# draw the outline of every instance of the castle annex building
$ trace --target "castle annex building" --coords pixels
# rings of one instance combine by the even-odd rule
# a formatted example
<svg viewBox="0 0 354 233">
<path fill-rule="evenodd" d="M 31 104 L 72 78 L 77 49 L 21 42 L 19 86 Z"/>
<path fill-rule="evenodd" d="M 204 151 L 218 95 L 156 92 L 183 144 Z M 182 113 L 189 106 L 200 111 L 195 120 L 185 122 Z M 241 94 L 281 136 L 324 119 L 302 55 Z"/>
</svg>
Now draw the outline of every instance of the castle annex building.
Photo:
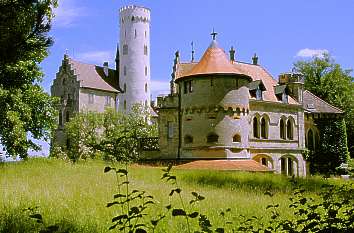
<svg viewBox="0 0 354 233">
<path fill-rule="evenodd" d="M 319 143 L 318 131 L 313 119 L 320 117 L 338 117 L 342 112 L 304 89 L 304 80 L 300 73 L 285 73 L 280 75 L 278 83 L 258 62 L 258 57 L 255 55 L 251 64 L 235 60 L 235 50 L 231 48 L 229 58 L 215 39 L 216 33 L 212 33 L 213 40 L 199 62 L 180 62 L 179 52 L 176 52 L 174 63 L 169 96 L 158 97 L 159 131 L 159 139 L 162 158 L 198 159 L 212 159 L 249 160 L 256 161 L 277 173 L 299 176 L 306 176 L 307 166 L 302 154 L 305 148 L 314 149 Z"/>
<path fill-rule="evenodd" d="M 102 112 L 108 107 L 125 112 L 129 112 L 134 104 L 138 103 L 146 106 L 150 106 L 150 10 L 144 7 L 132 6 L 127 6 L 119 9 L 119 20 L 120 30 L 115 63 L 115 69 L 108 68 L 108 62 L 104 62 L 103 66 L 99 66 L 92 64 L 87 64 L 70 57 L 66 54 L 64 58 L 51 88 L 51 94 L 60 98 L 58 126 L 55 137 L 55 142 L 62 145 L 66 145 L 66 140 L 64 132 L 64 124 L 69 121 L 71 116 L 76 112 L 85 111 L 93 111 Z"/>
</svg>

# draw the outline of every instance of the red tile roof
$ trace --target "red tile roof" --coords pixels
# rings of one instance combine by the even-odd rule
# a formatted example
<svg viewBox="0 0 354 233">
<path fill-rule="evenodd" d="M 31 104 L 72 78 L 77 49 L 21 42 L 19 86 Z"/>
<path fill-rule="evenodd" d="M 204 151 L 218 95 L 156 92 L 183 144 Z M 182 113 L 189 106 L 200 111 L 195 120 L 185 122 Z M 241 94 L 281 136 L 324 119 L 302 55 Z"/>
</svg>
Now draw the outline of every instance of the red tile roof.
<svg viewBox="0 0 354 233">
<path fill-rule="evenodd" d="M 199 160 L 195 161 L 180 165 L 176 166 L 177 169 L 194 169 L 199 170 L 197 169 L 219 170 L 227 170 L 242 171 L 263 172 L 269 172 L 273 171 L 271 169 L 267 167 L 262 165 L 254 160 Z"/>
<path fill-rule="evenodd" d="M 192 76 L 204 74 L 243 74 L 237 67 L 233 66 L 231 62 L 228 59 L 223 49 L 220 48 L 215 40 L 214 39 L 208 48 L 205 52 L 200 61 L 195 65 L 193 67 L 189 72 L 185 73 L 181 76 L 180 77 Z"/>
</svg>

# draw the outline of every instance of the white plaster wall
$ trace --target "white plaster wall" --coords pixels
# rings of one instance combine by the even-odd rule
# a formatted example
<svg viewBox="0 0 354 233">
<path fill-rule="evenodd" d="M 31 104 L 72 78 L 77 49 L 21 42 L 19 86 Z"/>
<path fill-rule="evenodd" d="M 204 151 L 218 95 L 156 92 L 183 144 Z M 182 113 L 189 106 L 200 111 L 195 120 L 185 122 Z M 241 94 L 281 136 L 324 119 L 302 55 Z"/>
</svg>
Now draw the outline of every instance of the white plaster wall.
<svg viewBox="0 0 354 233">
<path fill-rule="evenodd" d="M 135 103 L 145 104 L 146 102 L 150 107 L 150 10 L 144 7 L 132 6 L 128 6 L 120 9 L 119 15 L 120 21 L 120 67 L 119 71 L 120 83 L 120 87 L 124 90 L 124 83 L 126 86 L 126 92 L 119 95 L 119 110 L 124 111 L 124 101 L 126 101 L 126 108 L 128 112 Z M 128 45 L 128 54 L 123 55 L 123 45 Z M 147 55 L 144 55 L 144 45 L 147 45 Z M 145 67 L 147 67 L 147 73 L 145 76 Z M 147 84 L 147 91 L 145 91 L 145 84 Z M 126 69 L 126 75 L 124 75 L 124 69 Z M 132 16 L 135 19 L 132 21 Z"/>
<path fill-rule="evenodd" d="M 104 112 L 105 109 L 111 107 L 109 108 L 114 108 L 115 106 L 115 98 L 116 94 L 115 93 L 96 90 L 90 89 L 86 89 L 82 88 L 80 89 L 79 98 L 79 105 L 80 111 L 87 111 Z M 106 105 L 106 96 L 110 96 L 111 100 L 111 105 Z M 93 94 L 94 95 L 94 99 L 93 103 L 89 103 L 89 94 Z"/>
</svg>

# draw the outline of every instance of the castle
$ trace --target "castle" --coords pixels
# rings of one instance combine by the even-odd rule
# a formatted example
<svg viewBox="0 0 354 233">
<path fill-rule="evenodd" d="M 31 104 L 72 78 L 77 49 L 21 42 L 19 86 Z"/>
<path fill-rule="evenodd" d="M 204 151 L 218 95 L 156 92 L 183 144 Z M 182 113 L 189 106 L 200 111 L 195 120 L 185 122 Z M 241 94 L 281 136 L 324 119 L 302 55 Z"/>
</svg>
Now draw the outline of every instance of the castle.
<svg viewBox="0 0 354 233">
<path fill-rule="evenodd" d="M 343 111 L 334 107 L 304 89 L 304 76 L 293 72 L 280 74 L 277 82 L 258 62 L 258 56 L 253 56 L 251 64 L 235 60 L 235 50 L 231 47 L 228 56 L 216 41 L 216 33 L 212 32 L 212 41 L 199 62 L 181 62 L 179 52 L 176 52 L 174 62 L 169 95 L 157 97 L 157 105 L 160 154 L 154 158 L 167 159 L 218 159 L 255 161 L 262 166 L 279 173 L 298 176 L 306 176 L 307 166 L 302 154 L 305 149 L 314 150 L 320 141 L 314 119 L 322 117 L 331 118 L 339 117 Z M 52 95 L 61 98 L 58 130 L 56 132 L 56 140 L 65 143 L 65 135 L 63 131 L 64 122 L 69 120 L 71 115 L 75 112 L 86 110 L 102 112 L 108 106 L 127 112 L 135 102 L 150 106 L 150 81 L 149 32 L 150 11 L 145 7 L 129 6 L 120 9 L 120 42 L 116 58 L 116 70 L 109 69 L 107 62 L 102 66 L 81 63 L 65 55 L 52 87 Z"/>
</svg>

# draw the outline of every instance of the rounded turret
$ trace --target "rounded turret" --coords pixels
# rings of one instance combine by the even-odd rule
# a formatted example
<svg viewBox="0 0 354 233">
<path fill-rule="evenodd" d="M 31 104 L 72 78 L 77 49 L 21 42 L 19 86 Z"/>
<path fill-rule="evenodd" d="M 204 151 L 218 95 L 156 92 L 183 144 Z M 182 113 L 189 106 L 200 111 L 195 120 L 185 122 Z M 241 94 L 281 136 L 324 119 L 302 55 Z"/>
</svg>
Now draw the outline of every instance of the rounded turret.
<svg viewBox="0 0 354 233">
<path fill-rule="evenodd" d="M 148 8 L 137 6 L 124 6 L 119 11 L 120 30 L 119 61 L 119 78 L 120 86 L 123 91 L 119 98 L 119 110 L 129 112 L 134 104 L 140 103 L 145 106 L 150 106 L 150 11 Z"/>
</svg>

